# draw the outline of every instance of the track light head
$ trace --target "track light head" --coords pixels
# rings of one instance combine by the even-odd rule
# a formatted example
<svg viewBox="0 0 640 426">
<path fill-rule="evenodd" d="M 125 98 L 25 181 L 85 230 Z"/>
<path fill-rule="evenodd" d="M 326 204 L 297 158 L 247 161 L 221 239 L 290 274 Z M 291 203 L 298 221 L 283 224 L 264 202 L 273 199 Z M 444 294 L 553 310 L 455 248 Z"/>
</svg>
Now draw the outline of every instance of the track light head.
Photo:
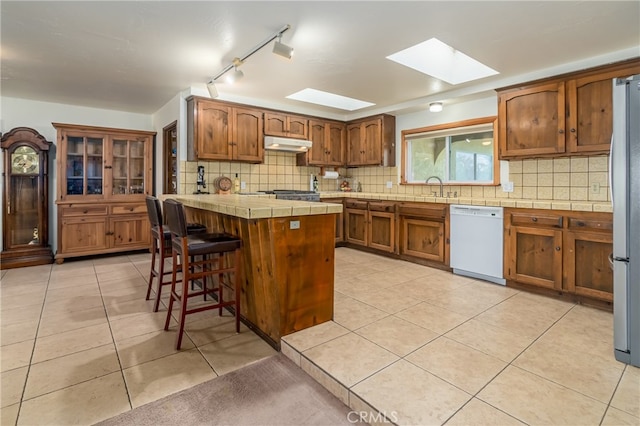
<svg viewBox="0 0 640 426">
<path fill-rule="evenodd" d="M 228 74 L 225 78 L 225 80 L 228 84 L 232 84 L 239 80 L 244 76 L 243 72 L 236 67 L 234 67 L 234 71 L 233 72 Z"/>
<path fill-rule="evenodd" d="M 212 99 L 218 97 L 218 92 L 214 81 L 212 80 L 207 83 L 207 88 Z"/>
<path fill-rule="evenodd" d="M 282 34 L 280 34 L 274 44 L 273 51 L 273 53 L 288 59 L 291 59 L 294 49 L 291 47 L 281 42 L 281 40 Z"/>
</svg>

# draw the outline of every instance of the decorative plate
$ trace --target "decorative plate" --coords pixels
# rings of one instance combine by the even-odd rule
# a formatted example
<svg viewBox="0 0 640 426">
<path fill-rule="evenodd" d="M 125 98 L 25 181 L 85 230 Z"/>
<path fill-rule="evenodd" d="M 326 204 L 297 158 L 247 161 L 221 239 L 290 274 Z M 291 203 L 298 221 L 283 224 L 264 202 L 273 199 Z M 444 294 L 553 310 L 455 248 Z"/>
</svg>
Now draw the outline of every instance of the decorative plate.
<svg viewBox="0 0 640 426">
<path fill-rule="evenodd" d="M 230 190 L 232 186 L 232 182 L 231 179 L 225 176 L 221 176 L 223 177 L 220 177 L 218 182 L 218 186 L 221 191 L 225 191 L 225 192 Z"/>
</svg>

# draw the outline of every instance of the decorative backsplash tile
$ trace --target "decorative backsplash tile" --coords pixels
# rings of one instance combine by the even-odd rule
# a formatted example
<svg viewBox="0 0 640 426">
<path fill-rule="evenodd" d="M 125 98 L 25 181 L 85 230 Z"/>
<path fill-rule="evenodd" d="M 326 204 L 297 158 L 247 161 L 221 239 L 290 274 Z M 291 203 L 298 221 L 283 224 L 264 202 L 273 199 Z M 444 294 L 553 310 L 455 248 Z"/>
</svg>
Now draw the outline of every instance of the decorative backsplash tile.
<svg viewBox="0 0 640 426">
<path fill-rule="evenodd" d="M 514 183 L 514 191 L 509 193 L 502 191 L 501 186 L 453 185 L 446 185 L 443 191 L 445 195 L 472 198 L 492 198 L 522 200 L 539 200 L 545 203 L 553 201 L 562 202 L 585 201 L 609 201 L 608 156 L 595 156 L 552 159 L 509 160 L 510 181 Z M 213 191 L 213 181 L 222 174 L 234 180 L 236 173 L 241 181 L 246 183 L 246 188 L 241 192 L 252 192 L 275 189 L 286 189 L 309 190 L 310 175 L 314 173 L 318 178 L 320 191 L 336 191 L 342 179 L 323 179 L 320 175 L 320 167 L 296 166 L 296 154 L 279 152 L 265 152 L 265 163 L 255 164 L 224 162 L 181 162 L 180 169 L 179 192 L 183 194 L 193 193 L 196 189 L 196 173 L 198 165 L 205 165 L 205 174 L 206 190 Z M 338 168 L 340 178 L 347 177 L 357 181 L 365 192 L 392 194 L 426 195 L 437 189 L 437 185 L 398 185 L 399 167 L 363 167 L 359 168 Z M 387 182 L 391 182 L 391 188 L 387 188 Z"/>
</svg>

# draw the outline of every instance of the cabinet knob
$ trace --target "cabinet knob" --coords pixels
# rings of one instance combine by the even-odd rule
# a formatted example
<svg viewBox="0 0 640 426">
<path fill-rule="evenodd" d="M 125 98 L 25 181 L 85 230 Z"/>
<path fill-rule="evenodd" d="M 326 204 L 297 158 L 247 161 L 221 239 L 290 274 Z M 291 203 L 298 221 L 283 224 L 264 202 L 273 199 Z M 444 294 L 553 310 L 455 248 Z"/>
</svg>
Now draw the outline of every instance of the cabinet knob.
<svg viewBox="0 0 640 426">
<path fill-rule="evenodd" d="M 560 129 L 559 132 L 559 134 L 564 134 L 564 130 L 562 129 Z"/>
<path fill-rule="evenodd" d="M 539 221 L 538 220 L 537 217 L 532 217 L 532 221 L 535 222 Z"/>
<path fill-rule="evenodd" d="M 561 249 L 561 247 L 560 246 L 556 246 L 555 249 L 556 251 L 560 251 Z"/>
<path fill-rule="evenodd" d="M 576 129 L 575 128 L 571 128 L 570 131 L 570 132 L 575 133 L 576 131 Z"/>
</svg>

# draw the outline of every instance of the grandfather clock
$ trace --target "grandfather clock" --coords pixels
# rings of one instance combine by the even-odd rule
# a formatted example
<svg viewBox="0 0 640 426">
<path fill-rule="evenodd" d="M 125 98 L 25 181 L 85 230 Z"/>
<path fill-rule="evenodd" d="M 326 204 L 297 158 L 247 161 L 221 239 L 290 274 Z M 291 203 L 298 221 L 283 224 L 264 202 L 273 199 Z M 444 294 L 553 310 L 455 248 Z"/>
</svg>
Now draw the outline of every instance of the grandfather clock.
<svg viewBox="0 0 640 426">
<path fill-rule="evenodd" d="M 0 269 L 5 269 L 53 263 L 53 256 L 48 240 L 48 154 L 51 144 L 35 130 L 25 127 L 17 127 L 3 135 L 0 141 L 0 147 L 3 151 L 4 165 L 2 194 L 3 198 L 3 244 L 0 256 Z"/>
</svg>

